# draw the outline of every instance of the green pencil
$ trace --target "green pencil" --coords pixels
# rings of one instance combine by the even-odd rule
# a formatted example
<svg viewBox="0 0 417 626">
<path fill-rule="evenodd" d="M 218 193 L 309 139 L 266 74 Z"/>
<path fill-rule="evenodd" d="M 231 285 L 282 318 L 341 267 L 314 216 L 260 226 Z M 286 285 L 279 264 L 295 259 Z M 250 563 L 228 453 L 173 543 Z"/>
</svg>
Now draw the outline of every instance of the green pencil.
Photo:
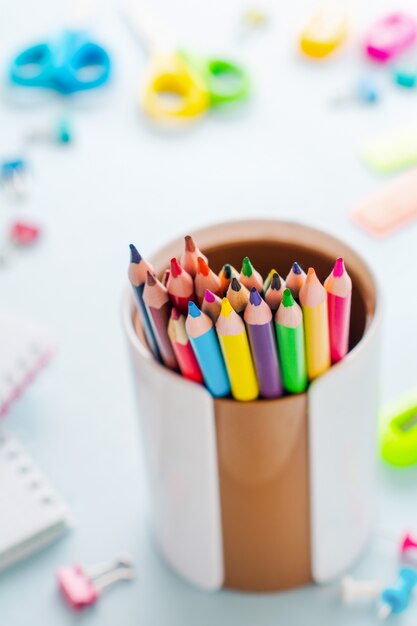
<svg viewBox="0 0 417 626">
<path fill-rule="evenodd" d="M 295 301 L 290 290 L 287 287 L 284 292 L 281 304 L 278 309 L 275 316 L 275 323 L 281 369 L 282 384 L 287 391 L 293 393 L 301 393 L 306 389 L 307 381 L 304 340 L 303 316 L 301 308 Z"/>
</svg>

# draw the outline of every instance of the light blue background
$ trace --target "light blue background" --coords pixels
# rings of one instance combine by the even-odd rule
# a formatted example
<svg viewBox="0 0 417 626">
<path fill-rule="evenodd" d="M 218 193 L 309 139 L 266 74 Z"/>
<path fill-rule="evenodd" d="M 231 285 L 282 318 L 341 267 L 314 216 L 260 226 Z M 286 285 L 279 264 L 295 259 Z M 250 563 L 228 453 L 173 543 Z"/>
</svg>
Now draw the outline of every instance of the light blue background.
<svg viewBox="0 0 417 626">
<path fill-rule="evenodd" d="M 371 110 L 352 104 L 337 110 L 329 104 L 331 97 L 350 92 L 365 66 L 356 47 L 368 19 L 383 13 L 384 2 L 353 3 L 354 40 L 334 60 L 322 66 L 299 60 L 294 50 L 294 32 L 312 3 L 298 1 L 265 5 L 273 16 L 268 30 L 241 43 L 237 37 L 237 18 L 244 5 L 236 0 L 199 2 L 157 0 L 151 5 L 178 34 L 181 41 L 204 50 L 232 53 L 247 63 L 253 75 L 255 98 L 239 115 L 211 115 L 187 133 L 167 136 L 148 127 L 136 105 L 139 81 L 147 59 L 111 6 L 105 6 L 95 32 L 114 52 L 115 72 L 113 84 L 101 93 L 84 95 L 68 104 L 77 135 L 74 145 L 63 148 L 46 145 L 32 148 L 34 187 L 28 203 L 15 207 L 0 194 L 1 220 L 23 215 L 44 225 L 44 239 L 37 249 L 18 256 L 0 274 L 0 305 L 46 324 L 57 339 L 59 354 L 7 417 L 6 424 L 21 440 L 70 505 L 77 525 L 66 538 L 0 576 L 0 624 L 6 626 L 61 626 L 78 622 L 94 626 L 186 626 L 198 626 L 341 625 L 376 624 L 372 608 L 341 609 L 336 588 L 308 589 L 266 596 L 199 592 L 177 578 L 161 561 L 148 534 L 146 493 L 128 360 L 120 323 L 119 300 L 126 283 L 127 245 L 133 240 L 146 256 L 168 239 L 217 219 L 258 216 L 294 218 L 321 226 L 346 239 L 368 257 L 381 281 L 385 312 L 381 394 L 384 401 L 415 385 L 417 362 L 417 292 L 414 286 L 417 225 L 412 225 L 385 241 L 371 240 L 350 221 L 347 213 L 359 199 L 382 183 L 360 163 L 357 150 L 366 135 L 415 120 L 417 94 L 396 91 L 383 71 L 375 74 L 385 95 L 380 105 Z M 417 529 L 416 470 L 402 472 L 379 468 L 379 509 L 374 542 L 354 573 L 388 582 L 395 577 L 397 541 L 404 528 Z M 61 564 L 98 562 L 127 550 L 137 565 L 137 579 L 113 589 L 94 608 L 77 617 L 67 610 L 57 594 L 53 571 Z M 11 53 L 30 40 L 37 40 L 61 25 L 67 5 L 51 0 L 1 0 L 0 65 L 2 75 Z M 4 86 L 0 103 L 0 134 L 1 158 L 15 152 L 24 133 L 47 124 L 64 110 L 65 102 L 48 94 L 35 104 L 32 93 L 11 94 Z M 417 622 L 416 604 L 398 623 L 406 625 Z"/>
</svg>

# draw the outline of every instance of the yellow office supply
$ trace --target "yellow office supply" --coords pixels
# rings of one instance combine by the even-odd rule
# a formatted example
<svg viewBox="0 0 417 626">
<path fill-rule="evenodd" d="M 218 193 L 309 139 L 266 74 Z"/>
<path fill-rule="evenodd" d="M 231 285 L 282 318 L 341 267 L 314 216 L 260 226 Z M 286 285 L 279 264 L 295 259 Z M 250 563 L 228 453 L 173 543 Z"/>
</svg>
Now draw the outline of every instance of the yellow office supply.
<svg viewBox="0 0 417 626">
<path fill-rule="evenodd" d="M 259 389 L 254 366 L 244 323 L 242 319 L 233 309 L 227 298 L 223 298 L 221 311 L 216 326 L 221 348 L 229 377 L 233 396 L 236 400 L 245 401 L 255 400 L 259 394 Z"/>
<path fill-rule="evenodd" d="M 336 49 L 346 38 L 348 27 L 348 23 L 346 10 L 336 2 L 329 2 L 322 5 L 310 18 L 304 26 L 300 35 L 300 45 L 301 49 L 306 55 L 316 58 L 322 58 L 328 55 Z"/>
<path fill-rule="evenodd" d="M 313 268 L 309 268 L 306 279 L 300 290 L 299 297 L 302 307 L 304 320 L 307 373 L 309 381 L 321 375 L 329 368 L 331 363 L 330 354 L 329 329 L 328 322 L 327 293 L 325 289 L 318 279 L 316 274 Z"/>
</svg>

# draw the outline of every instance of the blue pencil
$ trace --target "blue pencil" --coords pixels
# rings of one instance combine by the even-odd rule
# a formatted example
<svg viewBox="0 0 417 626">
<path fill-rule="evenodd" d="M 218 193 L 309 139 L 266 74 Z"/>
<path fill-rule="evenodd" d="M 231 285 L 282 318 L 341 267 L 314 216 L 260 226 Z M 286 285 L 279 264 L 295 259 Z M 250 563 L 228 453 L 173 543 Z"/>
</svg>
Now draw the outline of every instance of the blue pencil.
<svg viewBox="0 0 417 626">
<path fill-rule="evenodd" d="M 196 303 L 188 302 L 188 316 L 186 322 L 186 329 L 193 349 L 203 375 L 204 380 L 208 389 L 214 397 L 221 397 L 229 395 L 231 390 L 228 376 L 216 333 L 211 319 L 197 307 Z"/>
<path fill-rule="evenodd" d="M 130 252 L 131 256 L 128 271 L 129 279 L 132 285 L 136 303 L 146 340 L 155 358 L 161 361 L 161 356 L 150 321 L 143 298 L 143 294 L 148 270 L 154 275 L 154 270 L 142 257 L 134 245 L 130 243 Z"/>
</svg>

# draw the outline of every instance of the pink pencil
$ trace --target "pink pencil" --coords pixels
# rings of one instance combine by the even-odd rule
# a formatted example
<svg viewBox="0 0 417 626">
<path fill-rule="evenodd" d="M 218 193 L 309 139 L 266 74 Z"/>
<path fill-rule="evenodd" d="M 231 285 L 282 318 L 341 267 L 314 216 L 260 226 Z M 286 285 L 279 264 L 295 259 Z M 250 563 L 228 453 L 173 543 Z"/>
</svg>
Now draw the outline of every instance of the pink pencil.
<svg viewBox="0 0 417 626">
<path fill-rule="evenodd" d="M 352 281 L 345 268 L 343 258 L 338 258 L 335 263 L 333 270 L 324 283 L 327 292 L 328 304 L 329 331 L 331 360 L 333 364 L 344 358 L 348 351 L 349 341 L 352 283 Z"/>
</svg>

